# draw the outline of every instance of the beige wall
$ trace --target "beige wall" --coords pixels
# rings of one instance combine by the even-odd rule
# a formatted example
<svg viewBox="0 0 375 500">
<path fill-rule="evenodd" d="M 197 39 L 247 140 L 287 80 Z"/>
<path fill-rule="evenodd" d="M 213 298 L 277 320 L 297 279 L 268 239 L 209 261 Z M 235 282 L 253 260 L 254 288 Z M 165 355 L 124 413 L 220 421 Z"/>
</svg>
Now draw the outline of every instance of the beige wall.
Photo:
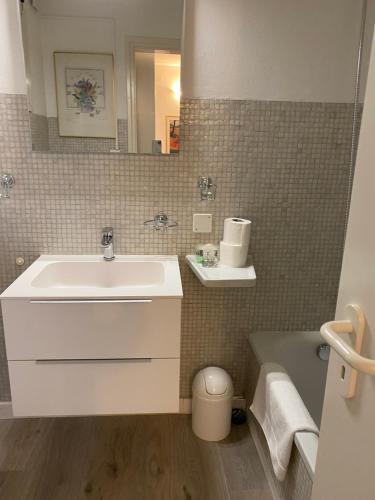
<svg viewBox="0 0 375 500">
<path fill-rule="evenodd" d="M 0 0 L 0 93 L 26 94 L 26 79 L 23 56 L 23 51 L 21 33 L 21 26 L 19 16 L 19 4 L 18 0 Z"/>
<path fill-rule="evenodd" d="M 288 0 L 186 0 L 185 13 L 186 22 L 182 79 L 184 97 L 217 98 L 337 102 L 352 102 L 353 90 L 361 14 L 361 2 L 357 0 Z"/>
</svg>

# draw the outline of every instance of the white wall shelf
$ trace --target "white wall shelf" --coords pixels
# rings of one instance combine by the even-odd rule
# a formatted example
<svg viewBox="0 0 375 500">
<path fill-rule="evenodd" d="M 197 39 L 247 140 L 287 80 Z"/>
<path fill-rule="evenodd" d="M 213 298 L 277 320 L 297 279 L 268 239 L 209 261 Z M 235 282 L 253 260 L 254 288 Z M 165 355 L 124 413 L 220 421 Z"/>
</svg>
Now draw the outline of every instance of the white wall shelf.
<svg viewBox="0 0 375 500">
<path fill-rule="evenodd" d="M 186 260 L 190 268 L 204 286 L 209 287 L 251 287 L 255 286 L 256 280 L 256 274 L 253 264 L 246 267 L 238 268 L 233 268 L 228 266 L 222 265 L 219 263 L 217 267 L 211 268 L 204 267 L 195 261 L 195 256 L 193 255 L 186 256 Z"/>
</svg>

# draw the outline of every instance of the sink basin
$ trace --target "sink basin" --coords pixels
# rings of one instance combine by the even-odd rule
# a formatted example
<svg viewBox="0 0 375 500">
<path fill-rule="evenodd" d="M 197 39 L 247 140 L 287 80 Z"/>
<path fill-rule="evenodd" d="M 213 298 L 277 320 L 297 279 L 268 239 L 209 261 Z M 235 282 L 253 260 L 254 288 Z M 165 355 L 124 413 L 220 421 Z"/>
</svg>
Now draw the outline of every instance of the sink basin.
<svg viewBox="0 0 375 500">
<path fill-rule="evenodd" d="M 10 286 L 1 296 L 1 298 L 87 298 L 156 297 L 182 297 L 182 290 L 178 260 L 176 256 L 116 256 L 115 261 L 105 262 L 101 256 L 53 256 L 43 255 L 38 259 L 18 278 Z"/>
<path fill-rule="evenodd" d="M 138 261 L 134 262 L 116 261 L 108 262 L 57 262 L 48 264 L 36 277 L 31 283 L 31 286 L 39 288 L 97 287 L 101 288 L 124 287 L 138 287 L 162 285 L 164 278 L 164 268 L 162 262 L 144 262 Z"/>
</svg>

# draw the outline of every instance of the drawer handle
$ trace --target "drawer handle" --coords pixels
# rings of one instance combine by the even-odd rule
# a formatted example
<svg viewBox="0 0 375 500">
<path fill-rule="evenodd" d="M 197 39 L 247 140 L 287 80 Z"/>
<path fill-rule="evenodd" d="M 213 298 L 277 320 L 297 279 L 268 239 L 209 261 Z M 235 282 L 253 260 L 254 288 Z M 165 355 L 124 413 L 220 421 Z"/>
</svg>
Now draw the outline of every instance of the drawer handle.
<svg viewBox="0 0 375 500">
<path fill-rule="evenodd" d="M 139 363 L 151 362 L 153 358 L 114 358 L 112 359 L 45 359 L 35 360 L 35 364 L 79 364 L 100 363 L 122 363 L 126 362 Z"/>
<path fill-rule="evenodd" d="M 94 304 L 117 303 L 150 303 L 153 301 L 150 299 L 128 300 L 124 299 L 112 300 L 108 300 L 102 299 L 104 300 L 31 300 L 30 303 L 33 304 Z"/>
</svg>

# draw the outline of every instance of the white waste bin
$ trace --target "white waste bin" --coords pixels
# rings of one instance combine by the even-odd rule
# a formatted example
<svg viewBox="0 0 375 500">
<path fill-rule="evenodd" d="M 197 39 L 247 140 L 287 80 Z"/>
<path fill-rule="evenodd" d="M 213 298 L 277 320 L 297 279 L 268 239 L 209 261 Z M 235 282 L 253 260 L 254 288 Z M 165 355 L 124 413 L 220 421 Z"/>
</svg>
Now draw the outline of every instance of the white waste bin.
<svg viewBox="0 0 375 500">
<path fill-rule="evenodd" d="M 227 372 L 221 368 L 217 367 L 208 367 L 198 372 L 194 379 L 192 389 L 193 394 L 192 405 L 192 424 L 193 432 L 200 438 L 207 441 L 219 441 L 223 439 L 230 433 L 233 391 L 233 384 L 231 378 Z"/>
</svg>

